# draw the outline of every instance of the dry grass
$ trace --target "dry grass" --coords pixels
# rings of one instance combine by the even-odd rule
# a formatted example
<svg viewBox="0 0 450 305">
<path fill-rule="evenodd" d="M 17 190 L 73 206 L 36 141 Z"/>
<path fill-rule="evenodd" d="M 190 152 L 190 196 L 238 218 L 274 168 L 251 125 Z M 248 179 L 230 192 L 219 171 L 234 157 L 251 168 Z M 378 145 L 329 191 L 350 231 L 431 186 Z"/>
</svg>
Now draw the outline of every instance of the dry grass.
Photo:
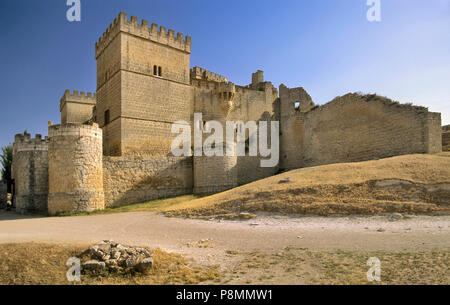
<svg viewBox="0 0 450 305">
<path fill-rule="evenodd" d="M 219 266 L 200 266 L 180 255 L 156 249 L 152 251 L 154 266 L 149 274 L 143 275 L 82 274 L 82 285 L 127 284 L 148 284 L 152 285 L 167 284 L 197 284 L 201 283 L 214 284 L 330 284 L 335 285 L 358 284 L 450 284 L 450 276 L 448 272 L 450 265 L 450 250 L 415 252 L 388 252 L 384 251 L 366 252 L 343 251 L 325 252 L 311 251 L 305 248 L 287 247 L 279 251 L 271 253 L 263 252 L 242 253 L 235 250 L 226 250 L 227 255 L 239 258 L 237 265 L 228 271 L 219 273 Z M 75 245 L 23 243 L 19 244 L 0 244 L 0 284 L 39 284 L 53 285 L 70 284 L 66 279 L 67 267 L 65 263 L 69 257 L 81 257 L 87 246 Z M 366 273 L 369 268 L 366 264 L 369 257 L 378 257 L 381 262 L 381 282 L 368 283 Z"/>
<path fill-rule="evenodd" d="M 208 218 L 234 215 L 238 217 L 240 212 L 271 212 L 310 215 L 335 215 L 364 214 L 369 215 L 394 212 L 427 214 L 434 213 L 448 213 L 450 209 L 450 153 L 443 153 L 435 155 L 408 155 L 371 161 L 335 164 L 300 169 L 291 171 L 218 194 L 173 205 L 164 210 L 167 216 L 203 217 Z M 290 179 L 289 183 L 279 183 L 281 179 Z"/>
<path fill-rule="evenodd" d="M 450 276 L 448 272 L 450 265 L 450 251 L 406 252 L 385 252 L 381 251 L 371 252 L 354 252 L 350 251 L 318 252 L 302 248 L 285 248 L 279 253 L 265 253 L 257 252 L 247 253 L 239 264 L 224 276 L 224 283 L 229 284 L 322 284 L 341 285 L 392 284 L 396 285 L 405 284 L 409 285 L 428 284 L 450 284 Z M 370 282 L 366 279 L 369 268 L 366 263 L 370 257 L 377 257 L 381 262 L 381 282 Z"/>
<path fill-rule="evenodd" d="M 83 246 L 29 243 L 22 243 L 18 244 L 0 244 L 0 284 L 32 284 L 43 285 L 47 284 L 58 285 L 72 284 L 66 280 L 66 273 L 69 267 L 65 266 L 67 259 L 71 257 L 82 257 L 82 253 L 87 249 L 89 245 Z M 192 261 L 187 260 L 184 256 L 173 253 L 168 253 L 160 249 L 154 249 L 152 253 L 154 265 L 151 271 L 146 275 L 111 275 L 106 273 L 94 275 L 86 274 L 81 276 L 81 284 L 147 284 L 151 285 L 168 284 L 197 284 L 206 281 L 219 281 L 220 275 L 217 266 L 198 266 Z"/>
</svg>

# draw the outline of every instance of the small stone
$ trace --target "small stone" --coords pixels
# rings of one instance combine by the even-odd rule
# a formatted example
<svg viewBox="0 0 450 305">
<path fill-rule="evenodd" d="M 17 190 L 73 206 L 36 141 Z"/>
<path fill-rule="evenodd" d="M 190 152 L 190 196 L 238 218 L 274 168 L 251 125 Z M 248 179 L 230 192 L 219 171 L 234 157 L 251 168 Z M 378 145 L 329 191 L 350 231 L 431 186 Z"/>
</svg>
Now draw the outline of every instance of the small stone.
<svg viewBox="0 0 450 305">
<path fill-rule="evenodd" d="M 97 246 L 98 250 L 99 250 L 106 253 L 110 252 L 111 248 L 111 245 L 109 244 L 100 244 Z"/>
<path fill-rule="evenodd" d="M 131 257 L 130 257 L 126 259 L 125 262 L 125 266 L 128 268 L 133 267 L 135 264 L 135 260 Z"/>
<path fill-rule="evenodd" d="M 280 184 L 287 183 L 291 182 L 291 178 L 290 177 L 286 177 L 288 178 L 283 179 L 278 182 Z"/>
<path fill-rule="evenodd" d="M 379 232 L 385 232 L 386 230 L 382 228 L 380 228 L 376 231 Z"/>
<path fill-rule="evenodd" d="M 127 249 L 122 245 L 120 244 L 117 244 L 116 247 L 116 249 L 123 250 Z"/>
<path fill-rule="evenodd" d="M 105 269 L 106 265 L 105 262 L 100 262 L 96 260 L 90 260 L 82 264 L 83 269 L 87 270 L 96 271 L 102 270 Z"/>
<path fill-rule="evenodd" d="M 394 213 L 390 215 L 390 220 L 393 221 L 403 219 L 403 215 L 399 213 Z"/>
<path fill-rule="evenodd" d="M 145 258 L 136 265 L 135 269 L 140 272 L 142 273 L 146 273 L 147 272 L 152 268 L 153 262 L 152 258 Z"/>
<path fill-rule="evenodd" d="M 243 212 L 239 213 L 239 218 L 244 219 L 251 219 L 256 217 L 256 215 L 246 212 Z"/>
<path fill-rule="evenodd" d="M 116 266 L 118 266 L 118 261 L 113 259 L 111 259 L 106 261 L 105 262 L 106 266 L 108 266 L 110 268 Z"/>
</svg>

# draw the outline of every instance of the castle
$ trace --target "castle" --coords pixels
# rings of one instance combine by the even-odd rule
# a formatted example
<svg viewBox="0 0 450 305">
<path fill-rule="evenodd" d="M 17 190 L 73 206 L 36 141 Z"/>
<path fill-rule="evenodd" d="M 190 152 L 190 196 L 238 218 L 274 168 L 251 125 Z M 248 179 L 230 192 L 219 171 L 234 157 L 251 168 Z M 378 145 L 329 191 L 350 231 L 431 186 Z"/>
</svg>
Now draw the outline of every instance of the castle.
<svg viewBox="0 0 450 305">
<path fill-rule="evenodd" d="M 12 170 L 15 207 L 21 211 L 44 211 L 51 215 L 71 211 L 90 211 L 190 193 L 201 194 L 219 192 L 291 169 L 340 162 L 359 161 L 412 153 L 435 153 L 442 150 L 440 113 L 430 113 L 426 108 L 399 104 L 374 95 L 349 94 L 338 98 L 322 106 L 316 106 L 304 88 L 274 87 L 271 82 L 265 81 L 262 71 L 254 72 L 249 85 L 240 86 L 231 82 L 225 77 L 198 67 L 190 68 L 191 38 L 143 20 L 140 24 L 135 16 L 129 18 L 121 12 L 95 45 L 95 55 L 97 62 L 97 93 L 88 93 L 66 90 L 60 101 L 61 124 L 55 125 L 49 122 L 47 138 L 39 135 L 32 139 L 28 133 L 15 135 Z M 265 168 L 259 166 L 262 156 L 194 156 L 176 157 L 171 154 L 171 142 L 177 135 L 171 132 L 172 123 L 179 121 L 193 122 L 194 113 L 202 113 L 204 120 L 247 122 L 245 121 L 280 121 L 280 159 L 277 167 Z"/>
</svg>

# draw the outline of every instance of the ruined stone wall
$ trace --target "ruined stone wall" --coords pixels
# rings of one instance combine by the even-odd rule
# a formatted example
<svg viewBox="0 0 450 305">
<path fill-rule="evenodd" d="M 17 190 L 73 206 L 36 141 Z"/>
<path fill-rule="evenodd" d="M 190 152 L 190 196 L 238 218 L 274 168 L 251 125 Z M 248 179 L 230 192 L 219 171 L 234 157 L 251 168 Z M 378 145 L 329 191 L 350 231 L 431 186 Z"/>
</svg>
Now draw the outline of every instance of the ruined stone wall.
<svg viewBox="0 0 450 305">
<path fill-rule="evenodd" d="M 445 151 L 450 151 L 450 125 L 447 125 L 442 128 L 442 150 Z"/>
<path fill-rule="evenodd" d="M 162 156 L 145 159 L 126 157 L 104 157 L 103 162 L 105 201 L 106 207 L 114 207 L 143 202 L 156 199 L 170 197 L 192 193 L 193 182 L 192 157 L 166 157 Z"/>
<path fill-rule="evenodd" d="M 48 144 L 46 139 L 42 139 L 41 135 L 36 135 L 35 139 L 31 139 L 30 134 L 25 133 L 16 135 L 13 150 L 12 178 L 15 179 L 15 194 L 14 201 L 16 208 L 20 212 L 47 212 L 48 181 Z"/>
<path fill-rule="evenodd" d="M 315 106 L 309 94 L 302 88 L 288 88 L 282 84 L 279 89 L 280 95 L 280 150 L 280 165 L 282 169 L 292 169 L 304 166 L 302 151 L 305 145 L 304 137 L 305 129 L 305 117 L 303 114 Z"/>
<path fill-rule="evenodd" d="M 441 114 L 437 113 L 427 112 L 427 113 L 424 119 L 424 136 L 425 152 L 431 154 L 435 153 L 442 152 L 442 139 Z"/>
<path fill-rule="evenodd" d="M 281 94 L 282 138 L 282 169 L 288 169 L 325 164 L 343 162 L 360 161 L 405 154 L 422 153 L 433 153 L 441 151 L 440 136 L 440 114 L 428 112 L 425 108 L 406 105 L 402 105 L 380 97 L 373 97 L 351 94 L 338 98 L 323 106 L 314 108 L 306 112 L 296 112 L 286 115 L 286 111 L 294 108 L 293 101 L 287 98 L 285 94 Z"/>
<path fill-rule="evenodd" d="M 194 194 L 205 194 L 221 192 L 238 186 L 238 179 L 237 156 L 228 156 L 225 154 L 226 150 L 226 145 L 222 144 L 223 146 L 224 156 L 194 156 Z M 235 151 L 237 145 L 233 144 L 227 144 L 231 149 Z"/>
<path fill-rule="evenodd" d="M 90 125 L 72 124 L 49 126 L 49 145 L 48 149 L 49 163 L 49 182 L 48 211 L 51 216 L 62 212 L 99 210 L 104 208 L 103 178 L 102 145 L 102 131 L 96 124 Z"/>
<path fill-rule="evenodd" d="M 155 23 L 150 26 L 145 19 L 139 25 L 136 16 L 128 20 L 125 14 L 121 13 L 115 20 L 96 44 L 98 101 L 97 109 L 99 125 L 104 129 L 104 151 L 106 155 L 116 156 L 125 155 L 133 156 L 166 155 L 170 152 L 171 136 L 170 130 L 173 122 L 180 120 L 188 121 L 190 112 L 189 59 L 191 48 L 191 41 L 188 35 L 184 41 L 182 33 L 175 34 L 173 30 L 166 31 L 164 27 L 159 28 Z M 104 117 L 105 111 L 109 111 L 110 122 L 106 125 Z"/>
</svg>

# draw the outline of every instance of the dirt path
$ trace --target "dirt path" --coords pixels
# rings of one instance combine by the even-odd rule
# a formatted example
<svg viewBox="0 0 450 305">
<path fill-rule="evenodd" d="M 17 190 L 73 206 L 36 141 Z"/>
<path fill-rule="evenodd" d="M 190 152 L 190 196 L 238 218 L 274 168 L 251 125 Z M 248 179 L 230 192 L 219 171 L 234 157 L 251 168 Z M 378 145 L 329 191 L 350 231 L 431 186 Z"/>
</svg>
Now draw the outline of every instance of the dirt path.
<svg viewBox="0 0 450 305">
<path fill-rule="evenodd" d="M 208 221 L 165 217 L 151 212 L 141 212 L 79 217 L 40 217 L 22 216 L 0 211 L 0 243 L 35 241 L 36 242 L 85 243 L 97 242 L 104 239 L 110 239 L 127 244 L 148 246 L 153 248 L 160 247 L 165 250 L 186 254 L 203 263 L 215 263 L 226 260 L 226 251 L 276 251 L 288 247 L 300 247 L 320 251 L 346 250 L 357 251 L 417 251 L 433 249 L 450 249 L 450 216 L 414 216 L 406 219 L 394 220 L 387 216 L 367 217 L 310 217 L 294 218 L 283 216 L 270 216 L 260 215 L 255 219 L 248 221 Z"/>
<path fill-rule="evenodd" d="M 203 265 L 220 265 L 223 275 L 220 282 L 226 284 L 262 284 L 365 283 L 367 252 L 382 251 L 401 254 L 383 255 L 383 263 L 388 269 L 384 274 L 391 275 L 387 283 L 449 283 L 450 279 L 446 273 L 450 246 L 450 216 L 417 216 L 396 218 L 388 216 L 364 217 L 303 217 L 299 218 L 261 214 L 255 219 L 247 221 L 210 221 L 164 217 L 152 212 L 136 212 L 89 216 L 67 217 L 40 217 L 22 216 L 12 213 L 0 212 L 0 243 L 43 242 L 72 245 L 79 244 L 83 246 L 106 239 L 111 239 L 125 244 L 147 246 L 151 248 L 159 247 L 166 251 L 181 253 Z M 411 270 L 395 267 L 414 260 Z M 419 251 L 438 250 L 429 254 L 419 254 Z"/>
</svg>

